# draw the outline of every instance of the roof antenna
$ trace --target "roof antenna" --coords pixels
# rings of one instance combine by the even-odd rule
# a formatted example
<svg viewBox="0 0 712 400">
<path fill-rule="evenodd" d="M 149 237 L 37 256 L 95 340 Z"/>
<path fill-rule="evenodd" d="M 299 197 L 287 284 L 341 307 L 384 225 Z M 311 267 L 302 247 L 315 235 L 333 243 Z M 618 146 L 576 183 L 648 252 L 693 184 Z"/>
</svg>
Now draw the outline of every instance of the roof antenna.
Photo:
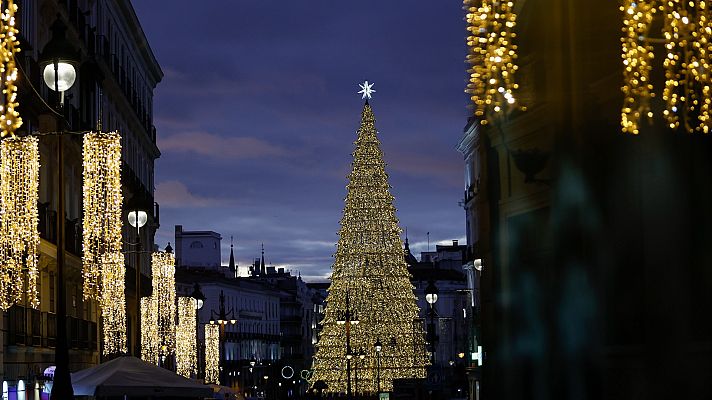
<svg viewBox="0 0 712 400">
<path fill-rule="evenodd" d="M 428 232 L 426 233 L 427 237 L 427 247 L 429 253 L 430 251 L 430 237 L 429 239 L 430 232 Z"/>
</svg>

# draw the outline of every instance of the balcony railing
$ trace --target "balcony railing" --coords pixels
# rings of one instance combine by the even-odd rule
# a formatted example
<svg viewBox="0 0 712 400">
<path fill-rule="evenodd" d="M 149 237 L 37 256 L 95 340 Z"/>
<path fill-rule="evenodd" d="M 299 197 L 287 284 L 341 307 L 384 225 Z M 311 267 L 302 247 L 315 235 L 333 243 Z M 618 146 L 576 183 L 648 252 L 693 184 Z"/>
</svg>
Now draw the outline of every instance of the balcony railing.
<svg viewBox="0 0 712 400">
<path fill-rule="evenodd" d="M 18 305 L 14 305 L 8 311 L 9 316 L 8 337 L 8 345 L 15 345 L 53 348 L 56 344 L 56 318 L 55 314 L 32 309 Z M 72 348 L 86 350 L 97 350 L 97 323 L 73 317 L 67 317 L 67 324 Z"/>
</svg>

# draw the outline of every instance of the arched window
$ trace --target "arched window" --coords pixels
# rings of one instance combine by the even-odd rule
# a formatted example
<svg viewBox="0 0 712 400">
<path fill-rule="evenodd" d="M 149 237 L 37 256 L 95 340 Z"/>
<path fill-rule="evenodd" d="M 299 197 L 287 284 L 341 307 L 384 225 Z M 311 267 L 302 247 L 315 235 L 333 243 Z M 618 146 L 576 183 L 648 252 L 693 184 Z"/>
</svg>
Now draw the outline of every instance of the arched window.
<svg viewBox="0 0 712 400">
<path fill-rule="evenodd" d="M 202 242 L 198 241 L 194 241 L 190 244 L 190 248 L 195 249 L 199 248 L 203 248 L 204 247 Z"/>
</svg>

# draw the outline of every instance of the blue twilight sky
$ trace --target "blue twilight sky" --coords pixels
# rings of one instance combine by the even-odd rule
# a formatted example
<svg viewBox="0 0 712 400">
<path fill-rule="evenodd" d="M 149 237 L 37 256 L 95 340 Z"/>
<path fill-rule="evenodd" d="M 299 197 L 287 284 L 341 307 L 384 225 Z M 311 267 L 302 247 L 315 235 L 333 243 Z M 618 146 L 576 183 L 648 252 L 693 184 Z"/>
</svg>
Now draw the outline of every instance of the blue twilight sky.
<svg viewBox="0 0 712 400">
<path fill-rule="evenodd" d="M 353 147 L 363 105 L 357 83 L 367 80 L 375 83 L 372 103 L 402 228 L 407 226 L 413 253 L 426 250 L 426 232 L 430 232 L 430 243 L 459 239 L 464 243 L 465 229 L 464 210 L 458 205 L 464 189 L 463 160 L 455 148 L 467 120 L 465 26 L 461 0 L 430 0 L 400 1 L 362 0 L 355 2 L 327 0 L 278 1 L 256 0 L 166 1 L 134 0 L 134 7 L 165 76 L 155 91 L 155 121 L 162 155 L 156 166 L 156 198 L 161 206 L 161 227 L 155 240 L 162 246 L 173 240 L 174 224 L 182 224 L 186 230 L 213 230 L 223 235 L 223 262 L 227 262 L 231 234 L 236 237 L 236 260 L 243 267 L 260 254 L 260 243 L 264 242 L 267 263 L 299 270 L 304 278 L 315 279 L 328 275 L 333 257 Z"/>
</svg>

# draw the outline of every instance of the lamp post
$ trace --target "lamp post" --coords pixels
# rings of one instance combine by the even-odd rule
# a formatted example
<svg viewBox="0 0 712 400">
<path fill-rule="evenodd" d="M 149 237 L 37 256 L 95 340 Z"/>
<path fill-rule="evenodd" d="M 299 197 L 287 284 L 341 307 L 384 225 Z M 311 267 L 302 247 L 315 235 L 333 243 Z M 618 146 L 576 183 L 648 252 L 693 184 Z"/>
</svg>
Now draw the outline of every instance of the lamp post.
<svg viewBox="0 0 712 400">
<path fill-rule="evenodd" d="M 56 366 L 51 394 L 51 399 L 69 399 L 74 397 L 69 368 L 69 355 L 66 322 L 66 280 L 64 276 L 65 260 L 65 224 L 63 138 L 62 134 L 66 121 L 63 117 L 63 108 L 64 92 L 72 87 L 76 79 L 76 68 L 79 58 L 75 49 L 66 39 L 66 26 L 58 17 L 51 26 L 52 38 L 44 47 L 40 56 L 39 63 L 43 73 L 43 80 L 49 89 L 53 90 L 58 96 L 55 112 L 58 133 L 57 148 L 58 171 L 57 190 L 57 250 L 56 255 L 58 287 L 57 292 L 57 300 L 55 364 Z"/>
<path fill-rule="evenodd" d="M 196 312 L 196 342 L 198 342 L 198 333 L 200 325 L 198 312 L 203 306 L 206 298 L 200 289 L 200 285 L 196 282 L 194 286 L 194 289 L 190 296 L 190 297 L 194 299 L 194 305 Z M 200 367 L 201 364 L 200 359 L 200 349 L 201 347 L 199 343 L 196 343 L 196 360 L 197 364 L 196 369 L 196 378 L 199 379 L 201 374 Z"/>
<path fill-rule="evenodd" d="M 218 323 L 220 330 L 220 344 L 221 356 L 219 361 L 220 367 L 220 378 L 221 382 L 226 382 L 225 377 L 225 368 L 224 364 L 225 352 L 224 346 L 225 338 L 225 326 L 229 323 L 235 325 L 237 321 L 234 315 L 234 310 L 231 309 L 226 312 L 224 294 L 222 289 L 219 296 L 219 308 L 218 313 L 211 309 L 211 315 L 210 324 Z M 217 319 L 213 319 L 213 315 L 217 315 Z"/>
<path fill-rule="evenodd" d="M 355 313 L 352 313 L 350 307 L 350 299 L 347 291 L 346 298 L 346 310 L 340 313 L 339 319 L 337 321 L 337 325 L 345 325 L 346 332 L 346 350 L 347 372 L 347 400 L 351 400 L 351 360 L 353 356 L 350 345 L 350 330 L 352 325 L 357 325 L 359 321 Z"/>
<path fill-rule="evenodd" d="M 376 351 L 377 357 L 377 392 L 380 393 L 380 356 L 382 348 L 382 344 L 380 340 L 380 338 L 379 337 L 374 345 Z"/>
<path fill-rule="evenodd" d="M 136 242 L 134 243 L 135 247 L 136 261 L 135 267 L 136 271 L 136 278 L 135 282 L 136 292 L 136 334 L 134 354 L 137 357 L 141 358 L 141 316 L 140 312 L 141 286 L 141 269 L 142 245 L 141 241 L 140 230 L 147 222 L 147 214 L 144 210 L 136 209 L 129 211 L 127 218 L 130 225 L 135 228 Z"/>
<path fill-rule="evenodd" d="M 431 347 L 431 362 L 434 366 L 435 362 L 435 355 L 437 338 L 437 334 L 435 330 L 435 326 L 434 322 L 435 316 L 435 304 L 438 299 L 438 295 L 439 291 L 435 284 L 433 280 L 430 280 L 428 285 L 425 290 L 426 296 L 426 300 L 430 305 L 430 322 L 428 331 L 430 340 L 429 340 Z"/>
<path fill-rule="evenodd" d="M 360 366 L 362 367 L 363 365 L 363 359 L 364 361 L 366 355 L 364 350 L 362 349 L 364 348 L 360 348 L 358 352 L 356 354 L 361 362 Z M 358 361 L 355 370 L 354 368 L 355 376 L 355 391 L 358 395 L 359 391 L 358 384 L 358 371 L 359 365 Z"/>
</svg>

